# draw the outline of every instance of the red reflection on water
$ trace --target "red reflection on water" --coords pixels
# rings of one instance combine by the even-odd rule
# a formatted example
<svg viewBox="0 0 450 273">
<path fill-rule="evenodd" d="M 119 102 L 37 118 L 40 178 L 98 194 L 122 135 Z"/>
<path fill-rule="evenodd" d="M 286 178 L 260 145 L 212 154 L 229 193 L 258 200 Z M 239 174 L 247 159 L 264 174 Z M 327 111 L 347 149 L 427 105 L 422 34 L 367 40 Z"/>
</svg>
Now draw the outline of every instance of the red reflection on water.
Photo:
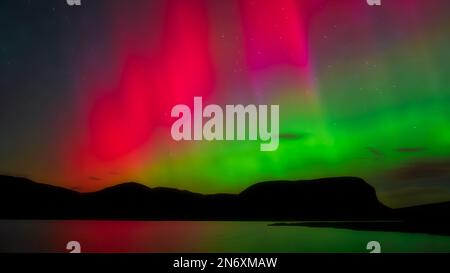
<svg viewBox="0 0 450 273">
<path fill-rule="evenodd" d="M 56 223 L 64 227 L 54 229 L 59 231 L 53 243 L 56 244 L 56 248 L 51 250 L 57 252 L 69 252 L 64 249 L 68 241 L 78 241 L 81 245 L 81 251 L 86 253 L 133 253 L 172 252 L 195 251 L 198 245 L 201 240 L 200 236 L 204 235 L 205 229 L 199 229 L 199 225 L 194 222 L 176 222 L 166 221 L 162 222 L 130 221 L 66 221 Z"/>
</svg>

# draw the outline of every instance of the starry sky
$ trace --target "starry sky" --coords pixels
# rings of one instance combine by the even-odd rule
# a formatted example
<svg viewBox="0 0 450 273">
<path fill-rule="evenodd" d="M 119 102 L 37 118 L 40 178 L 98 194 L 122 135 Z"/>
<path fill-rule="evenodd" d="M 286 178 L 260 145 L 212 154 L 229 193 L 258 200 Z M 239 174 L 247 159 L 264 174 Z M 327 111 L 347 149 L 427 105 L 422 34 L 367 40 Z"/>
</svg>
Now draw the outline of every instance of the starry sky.
<svg viewBox="0 0 450 273">
<path fill-rule="evenodd" d="M 5 0 L 0 2 L 0 173 L 27 177 L 39 181 L 82 191 L 91 191 L 126 181 L 138 181 L 149 186 L 168 186 L 206 193 L 221 192 L 237 192 L 258 181 L 281 179 L 308 179 L 332 176 L 360 176 L 375 187 L 382 202 L 394 207 L 450 200 L 450 54 L 447 49 L 450 42 L 450 2 L 439 0 L 408 0 L 384 1 L 381 7 L 368 6 L 363 0 L 232 0 L 228 1 L 184 0 L 129 1 L 109 0 L 83 0 L 80 7 L 70 7 L 62 0 Z M 192 105 L 193 96 L 202 96 L 205 104 L 280 104 L 280 145 L 276 152 L 261 152 L 256 141 L 215 141 L 175 142 L 170 135 L 172 107 L 180 103 Z"/>
</svg>

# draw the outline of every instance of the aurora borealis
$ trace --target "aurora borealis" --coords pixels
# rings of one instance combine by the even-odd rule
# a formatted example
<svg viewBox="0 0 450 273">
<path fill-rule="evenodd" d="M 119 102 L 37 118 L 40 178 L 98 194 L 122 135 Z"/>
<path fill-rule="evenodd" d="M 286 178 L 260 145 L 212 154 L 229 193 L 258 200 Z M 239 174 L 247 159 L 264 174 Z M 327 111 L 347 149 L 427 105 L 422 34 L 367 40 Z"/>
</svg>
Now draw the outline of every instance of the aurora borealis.
<svg viewBox="0 0 450 273">
<path fill-rule="evenodd" d="M 227 1 L 185 0 L 135 1 L 103 0 L 83 1 L 81 7 L 70 7 L 58 0 L 42 1 L 8 0 L 0 3 L 0 173 L 23 176 L 37 180 L 83 191 L 94 190 L 133 179 L 149 186 L 166 186 L 202 192 L 237 192 L 259 180 L 306 179 L 341 175 L 362 177 L 377 189 L 380 200 L 393 207 L 450 200 L 450 54 L 447 49 L 450 42 L 450 2 L 441 0 L 406 0 L 384 1 L 381 7 L 368 6 L 364 0 L 233 0 Z M 260 152 L 258 141 L 207 141 L 175 142 L 169 134 L 174 119 L 169 116 L 172 107 L 180 103 L 191 105 L 195 96 L 201 96 L 206 104 L 233 104 L 280 105 L 279 148 L 272 152 Z"/>
</svg>

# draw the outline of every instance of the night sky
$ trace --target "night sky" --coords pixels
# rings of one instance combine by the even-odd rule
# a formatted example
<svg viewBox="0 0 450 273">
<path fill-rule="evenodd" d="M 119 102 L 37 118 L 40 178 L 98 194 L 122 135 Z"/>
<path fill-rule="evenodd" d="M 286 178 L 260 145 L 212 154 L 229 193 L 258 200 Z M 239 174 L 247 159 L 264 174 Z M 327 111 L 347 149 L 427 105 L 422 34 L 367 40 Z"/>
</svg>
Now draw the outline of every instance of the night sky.
<svg viewBox="0 0 450 273">
<path fill-rule="evenodd" d="M 381 201 L 394 207 L 450 200 L 450 55 L 448 48 L 450 41 L 450 2 L 441 0 L 407 0 L 383 1 L 382 7 L 370 7 L 362 0 L 234 0 L 226 1 L 178 0 L 156 1 L 82 0 L 81 7 L 69 7 L 64 0 L 5 0 L 0 2 L 0 173 L 19 176 L 83 191 L 89 191 L 127 181 L 138 181 L 149 186 L 167 186 L 202 192 L 237 192 L 258 181 L 278 179 L 308 179 L 332 176 L 360 176 L 376 188 Z M 170 137 L 170 127 L 175 120 L 169 116 L 172 107 L 180 103 L 192 105 L 193 96 L 202 96 L 205 104 L 280 104 L 280 145 L 276 152 L 261 152 L 256 141 L 176 142 Z"/>
</svg>

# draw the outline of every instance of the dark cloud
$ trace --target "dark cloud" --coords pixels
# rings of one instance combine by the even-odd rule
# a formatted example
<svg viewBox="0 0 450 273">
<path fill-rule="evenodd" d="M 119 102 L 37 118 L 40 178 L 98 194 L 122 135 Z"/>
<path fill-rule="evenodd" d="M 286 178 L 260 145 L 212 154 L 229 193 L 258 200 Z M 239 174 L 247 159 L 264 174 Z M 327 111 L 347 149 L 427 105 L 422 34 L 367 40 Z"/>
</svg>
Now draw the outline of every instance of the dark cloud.
<svg viewBox="0 0 450 273">
<path fill-rule="evenodd" d="M 307 138 L 310 135 L 307 133 L 282 133 L 284 134 L 279 134 L 279 139 L 290 140 L 298 140 Z"/>
<path fill-rule="evenodd" d="M 93 176 L 89 177 L 90 180 L 98 181 L 103 179 Z"/>
<path fill-rule="evenodd" d="M 388 175 L 391 178 L 402 180 L 416 179 L 425 178 L 436 178 L 445 176 L 450 175 L 450 160 L 443 160 L 439 161 L 424 161 L 414 162 L 394 169 L 389 172 Z"/>
<path fill-rule="evenodd" d="M 424 147 L 403 147 L 401 148 L 394 149 L 398 152 L 405 153 L 413 153 L 425 151 L 427 149 Z"/>
<path fill-rule="evenodd" d="M 379 149 L 372 147 L 366 147 L 369 152 L 375 156 L 382 156 L 383 154 Z"/>
</svg>

